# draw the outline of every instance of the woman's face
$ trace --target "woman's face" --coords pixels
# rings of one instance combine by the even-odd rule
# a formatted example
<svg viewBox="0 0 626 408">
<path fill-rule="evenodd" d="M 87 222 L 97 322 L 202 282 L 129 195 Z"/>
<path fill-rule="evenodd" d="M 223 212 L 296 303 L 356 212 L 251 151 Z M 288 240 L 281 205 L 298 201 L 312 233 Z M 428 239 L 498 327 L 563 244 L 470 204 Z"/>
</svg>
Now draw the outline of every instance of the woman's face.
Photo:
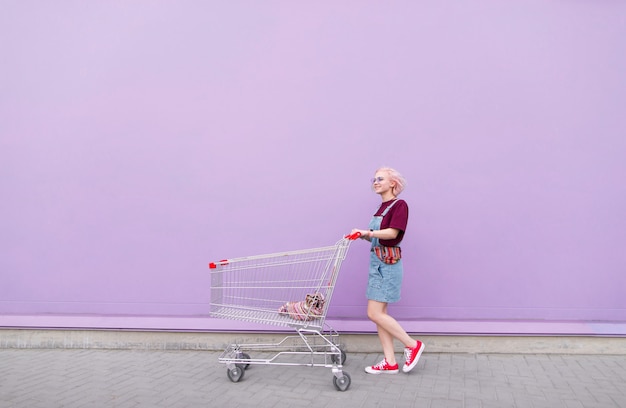
<svg viewBox="0 0 626 408">
<path fill-rule="evenodd" d="M 391 180 L 387 172 L 381 171 L 377 172 L 372 180 L 372 187 L 375 193 L 379 194 L 383 194 L 391 190 L 395 186 L 395 182 L 391 181 Z"/>
</svg>

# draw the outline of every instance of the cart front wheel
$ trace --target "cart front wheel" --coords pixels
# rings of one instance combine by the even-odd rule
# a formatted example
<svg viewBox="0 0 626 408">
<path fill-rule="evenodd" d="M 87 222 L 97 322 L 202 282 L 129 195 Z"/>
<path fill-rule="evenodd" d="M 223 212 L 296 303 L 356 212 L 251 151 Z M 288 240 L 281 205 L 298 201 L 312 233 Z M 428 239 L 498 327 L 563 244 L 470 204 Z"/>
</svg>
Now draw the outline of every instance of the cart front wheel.
<svg viewBox="0 0 626 408">
<path fill-rule="evenodd" d="M 343 372 L 341 377 L 339 377 L 333 376 L 333 381 L 335 388 L 339 391 L 346 391 L 349 387 L 351 383 L 351 379 L 347 372 Z"/>
<path fill-rule="evenodd" d="M 249 354 L 245 353 L 240 353 L 242 354 L 238 357 L 245 360 L 250 360 L 251 358 Z M 243 365 L 245 370 L 248 370 L 250 367 L 250 363 L 247 363 Z"/>
<path fill-rule="evenodd" d="M 239 382 L 243 377 L 245 372 L 245 368 L 244 365 L 240 364 L 235 364 L 235 367 L 231 369 L 227 369 L 227 375 L 229 379 L 233 382 Z"/>
</svg>

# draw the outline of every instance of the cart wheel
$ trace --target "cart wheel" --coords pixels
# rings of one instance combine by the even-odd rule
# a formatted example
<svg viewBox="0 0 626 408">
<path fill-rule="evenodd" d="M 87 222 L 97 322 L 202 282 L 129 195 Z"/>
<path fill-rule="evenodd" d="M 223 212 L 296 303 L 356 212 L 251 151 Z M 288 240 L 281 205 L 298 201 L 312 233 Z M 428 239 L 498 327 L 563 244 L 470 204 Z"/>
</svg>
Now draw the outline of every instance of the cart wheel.
<svg viewBox="0 0 626 408">
<path fill-rule="evenodd" d="M 252 358 L 246 353 L 241 353 L 241 354 L 238 358 L 245 360 L 249 360 Z M 247 370 L 249 369 L 251 365 L 250 363 L 245 363 L 247 364 L 243 364 L 244 369 Z"/>
<path fill-rule="evenodd" d="M 245 371 L 244 365 L 240 364 L 235 364 L 235 367 L 231 369 L 227 369 L 227 375 L 229 379 L 233 382 L 238 382 L 243 378 Z"/>
<path fill-rule="evenodd" d="M 342 377 L 338 378 L 335 376 L 333 376 L 333 381 L 335 388 L 339 391 L 346 391 L 349 387 L 351 383 L 351 379 L 349 375 L 344 370 Z"/>
<path fill-rule="evenodd" d="M 340 356 L 336 354 L 331 355 L 331 361 L 336 364 L 342 365 L 345 364 L 345 363 L 347 356 L 344 350 L 340 350 Z"/>
</svg>

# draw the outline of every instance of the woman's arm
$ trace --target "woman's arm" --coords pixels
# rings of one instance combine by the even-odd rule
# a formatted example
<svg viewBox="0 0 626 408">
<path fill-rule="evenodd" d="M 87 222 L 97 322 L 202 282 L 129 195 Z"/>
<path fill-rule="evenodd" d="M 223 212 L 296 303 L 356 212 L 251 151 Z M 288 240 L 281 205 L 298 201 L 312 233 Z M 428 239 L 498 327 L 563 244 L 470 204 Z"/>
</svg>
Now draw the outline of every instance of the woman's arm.
<svg viewBox="0 0 626 408">
<path fill-rule="evenodd" d="M 365 230 L 353 229 L 351 233 L 353 234 L 357 232 L 361 233 L 361 238 L 365 239 L 369 241 L 373 238 L 376 238 L 386 240 L 391 240 L 396 238 L 399 234 L 399 230 L 394 228 L 385 228 L 387 229 L 373 231 Z"/>
</svg>

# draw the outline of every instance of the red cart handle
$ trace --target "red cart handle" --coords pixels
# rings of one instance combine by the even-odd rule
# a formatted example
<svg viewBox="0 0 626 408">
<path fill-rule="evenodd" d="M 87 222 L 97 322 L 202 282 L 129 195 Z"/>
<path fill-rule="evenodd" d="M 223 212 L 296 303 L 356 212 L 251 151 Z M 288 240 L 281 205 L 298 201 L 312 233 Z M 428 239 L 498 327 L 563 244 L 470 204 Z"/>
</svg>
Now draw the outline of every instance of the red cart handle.
<svg viewBox="0 0 626 408">
<path fill-rule="evenodd" d="M 222 260 L 216 263 L 212 262 L 208 265 L 210 269 L 215 269 L 219 266 L 228 265 L 228 260 Z"/>
<path fill-rule="evenodd" d="M 357 231 L 358 232 L 354 232 L 356 233 L 346 235 L 344 238 L 351 240 L 355 240 L 361 237 L 362 234 L 361 233 Z"/>
</svg>

